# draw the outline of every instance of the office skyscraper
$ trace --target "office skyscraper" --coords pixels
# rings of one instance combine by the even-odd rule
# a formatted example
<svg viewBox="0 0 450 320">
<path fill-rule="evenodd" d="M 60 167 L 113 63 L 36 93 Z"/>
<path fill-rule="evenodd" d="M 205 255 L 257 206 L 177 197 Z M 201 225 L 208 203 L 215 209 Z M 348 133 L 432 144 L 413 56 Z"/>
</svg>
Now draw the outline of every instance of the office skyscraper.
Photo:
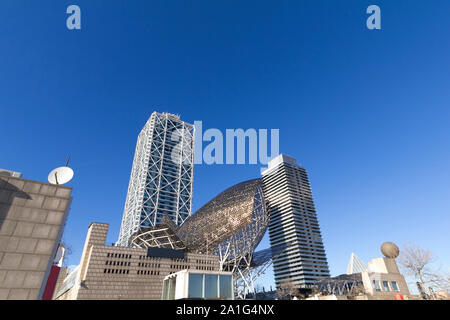
<svg viewBox="0 0 450 320">
<path fill-rule="evenodd" d="M 193 150 L 194 142 L 194 126 L 180 120 L 179 116 L 167 113 L 161 113 L 153 112 L 138 137 L 122 222 L 121 228 L 117 245 L 128 246 L 131 235 L 143 228 L 159 225 L 163 215 L 167 214 L 176 225 L 181 225 L 191 212 L 194 162 L 194 154 Z"/>
<path fill-rule="evenodd" d="M 329 277 L 329 271 L 324 247 L 315 210 L 311 191 L 306 171 L 303 167 L 298 165 L 295 159 L 285 155 L 280 155 L 269 162 L 267 169 L 262 172 L 265 197 L 268 203 L 268 209 L 270 217 L 269 232 L 271 246 L 287 244 L 287 248 L 279 257 L 275 258 L 273 262 L 275 281 L 277 288 L 283 283 L 288 282 L 298 288 L 307 288 L 320 278 Z"/>
</svg>

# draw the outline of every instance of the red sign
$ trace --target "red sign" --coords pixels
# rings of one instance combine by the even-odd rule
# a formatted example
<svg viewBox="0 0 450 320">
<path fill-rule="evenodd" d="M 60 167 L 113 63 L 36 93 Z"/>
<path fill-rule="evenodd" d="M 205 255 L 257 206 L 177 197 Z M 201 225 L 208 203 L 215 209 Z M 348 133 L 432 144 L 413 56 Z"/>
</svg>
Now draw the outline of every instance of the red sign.
<svg viewBox="0 0 450 320">
<path fill-rule="evenodd" d="M 397 300 L 404 300 L 404 299 L 403 295 L 402 295 L 398 293 L 397 292 L 394 296 L 394 299 Z"/>
</svg>

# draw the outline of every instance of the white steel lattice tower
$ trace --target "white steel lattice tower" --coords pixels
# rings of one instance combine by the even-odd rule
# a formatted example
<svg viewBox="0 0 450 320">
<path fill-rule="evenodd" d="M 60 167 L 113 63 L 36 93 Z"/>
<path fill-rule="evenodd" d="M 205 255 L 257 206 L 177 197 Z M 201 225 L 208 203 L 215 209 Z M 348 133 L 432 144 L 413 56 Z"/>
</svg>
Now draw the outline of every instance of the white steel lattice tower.
<svg viewBox="0 0 450 320">
<path fill-rule="evenodd" d="M 160 224 L 163 215 L 167 214 L 176 225 L 181 225 L 187 217 L 191 214 L 194 160 L 194 126 L 180 120 L 179 116 L 167 113 L 161 113 L 153 112 L 138 137 L 122 222 L 117 246 L 129 246 L 129 240 L 132 234 L 145 227 L 152 227 Z"/>
<path fill-rule="evenodd" d="M 266 170 L 262 172 L 265 197 L 268 203 L 268 210 L 270 219 L 269 228 L 270 243 L 272 247 L 285 244 L 288 246 L 281 255 L 273 260 L 275 283 L 278 289 L 282 284 L 299 288 L 311 287 L 317 279 L 329 277 L 329 271 L 324 247 L 315 210 L 311 191 L 306 171 L 302 166 L 297 165 L 296 160 L 285 155 L 280 155 L 270 161 Z"/>
</svg>

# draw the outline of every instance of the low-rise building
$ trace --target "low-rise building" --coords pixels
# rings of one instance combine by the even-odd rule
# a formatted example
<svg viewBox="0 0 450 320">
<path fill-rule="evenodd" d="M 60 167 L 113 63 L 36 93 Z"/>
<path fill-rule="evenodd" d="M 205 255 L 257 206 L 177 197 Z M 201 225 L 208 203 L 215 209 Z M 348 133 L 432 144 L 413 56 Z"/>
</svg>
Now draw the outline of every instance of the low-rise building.
<svg viewBox="0 0 450 320">
<path fill-rule="evenodd" d="M 58 300 L 112 300 L 127 299 L 140 300 L 147 299 L 158 300 L 162 298 L 162 291 L 163 281 L 166 276 L 181 270 L 219 271 L 219 261 L 216 255 L 195 254 L 184 252 L 184 250 L 175 250 L 160 248 L 136 248 L 105 245 L 109 224 L 99 223 L 92 223 L 89 227 L 82 255 L 79 266 L 67 276 L 55 297 Z"/>
<path fill-rule="evenodd" d="M 363 284 L 364 282 L 364 287 L 367 293 L 374 298 L 379 299 L 394 299 L 397 293 L 407 297 L 410 293 L 404 277 L 400 272 L 394 258 L 381 257 L 383 258 L 376 258 L 368 262 L 368 271 L 361 273 Z"/>
<path fill-rule="evenodd" d="M 309 299 L 325 300 L 332 299 L 383 300 L 406 299 L 413 298 L 404 277 L 400 272 L 395 259 L 399 256 L 399 250 L 397 246 L 390 242 L 386 242 L 380 247 L 384 257 L 372 259 L 365 268 L 364 263 L 352 253 L 347 274 L 340 275 L 332 278 L 323 279 L 316 282 L 316 288 L 321 294 Z M 354 265 L 358 265 L 357 269 Z"/>
</svg>

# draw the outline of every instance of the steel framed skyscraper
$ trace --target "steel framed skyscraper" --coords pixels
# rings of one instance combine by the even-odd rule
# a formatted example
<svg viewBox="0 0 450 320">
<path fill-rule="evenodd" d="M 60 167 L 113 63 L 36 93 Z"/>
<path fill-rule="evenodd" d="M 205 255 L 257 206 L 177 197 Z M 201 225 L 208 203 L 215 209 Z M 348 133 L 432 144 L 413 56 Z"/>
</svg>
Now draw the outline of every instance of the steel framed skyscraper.
<svg viewBox="0 0 450 320">
<path fill-rule="evenodd" d="M 194 126 L 180 120 L 179 116 L 167 113 L 161 113 L 153 112 L 138 137 L 122 222 L 117 245 L 128 246 L 131 235 L 143 228 L 159 225 L 163 215 L 167 214 L 176 225 L 181 225 L 187 217 L 191 214 L 194 160 Z"/>
<path fill-rule="evenodd" d="M 278 289 L 285 281 L 298 288 L 306 288 L 312 286 L 317 279 L 329 277 L 329 271 L 325 251 L 315 210 L 311 191 L 306 170 L 297 164 L 295 159 L 284 155 L 280 155 L 269 162 L 267 169 L 262 172 L 265 197 L 268 204 L 268 208 L 270 220 L 269 227 L 270 242 L 272 247 L 285 244 L 288 246 L 281 255 L 273 260 L 275 280 Z"/>
</svg>

